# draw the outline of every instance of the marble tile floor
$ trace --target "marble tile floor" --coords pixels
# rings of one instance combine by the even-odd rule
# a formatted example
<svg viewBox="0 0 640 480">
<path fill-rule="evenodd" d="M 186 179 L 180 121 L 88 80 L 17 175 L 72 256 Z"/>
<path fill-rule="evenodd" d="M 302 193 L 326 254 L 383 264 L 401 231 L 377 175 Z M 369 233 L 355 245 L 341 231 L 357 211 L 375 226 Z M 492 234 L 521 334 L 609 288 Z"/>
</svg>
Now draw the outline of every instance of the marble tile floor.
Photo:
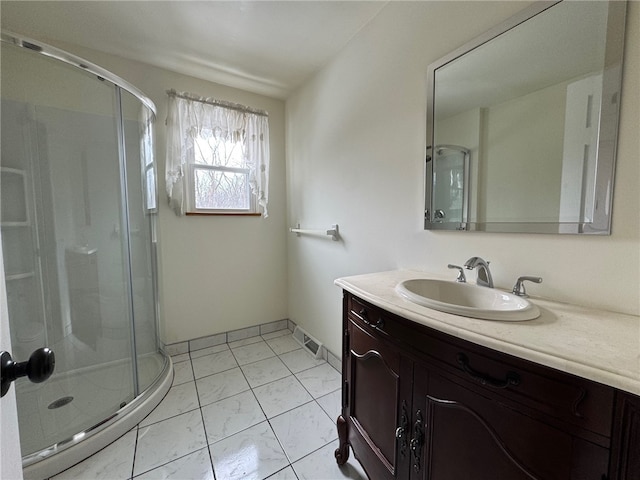
<svg viewBox="0 0 640 480">
<path fill-rule="evenodd" d="M 338 444 L 335 421 L 340 412 L 341 382 L 339 373 L 325 361 L 315 359 L 296 343 L 288 329 L 179 355 L 173 357 L 175 375 L 171 389 L 158 407 L 137 426 L 118 440 L 79 464 L 55 476 L 51 480 L 76 479 L 90 479 L 127 480 L 131 479 L 220 480 L 320 480 L 367 479 L 359 463 L 351 455 L 347 464 L 338 468 L 333 453 Z"/>
</svg>

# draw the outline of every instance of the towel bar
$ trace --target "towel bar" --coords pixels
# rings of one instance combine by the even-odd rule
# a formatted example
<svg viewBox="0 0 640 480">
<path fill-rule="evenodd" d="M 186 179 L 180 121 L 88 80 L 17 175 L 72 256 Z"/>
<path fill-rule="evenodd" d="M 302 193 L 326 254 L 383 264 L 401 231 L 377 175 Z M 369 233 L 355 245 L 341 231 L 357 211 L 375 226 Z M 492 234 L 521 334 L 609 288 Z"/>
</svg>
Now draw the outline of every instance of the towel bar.
<svg viewBox="0 0 640 480">
<path fill-rule="evenodd" d="M 331 236 L 333 241 L 339 241 L 339 228 L 337 224 L 332 225 L 331 229 L 323 230 L 319 230 L 301 229 L 299 224 L 294 228 L 290 228 L 289 231 L 299 236 L 303 234 L 320 235 L 324 235 Z"/>
</svg>

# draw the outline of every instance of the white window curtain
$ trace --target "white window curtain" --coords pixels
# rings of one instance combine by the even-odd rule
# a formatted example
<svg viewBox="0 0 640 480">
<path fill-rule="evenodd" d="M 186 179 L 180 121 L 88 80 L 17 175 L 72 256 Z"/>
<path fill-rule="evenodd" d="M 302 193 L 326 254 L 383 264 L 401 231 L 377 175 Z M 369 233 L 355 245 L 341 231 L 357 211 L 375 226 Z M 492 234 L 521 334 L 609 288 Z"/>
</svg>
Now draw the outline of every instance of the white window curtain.
<svg viewBox="0 0 640 480">
<path fill-rule="evenodd" d="M 269 137 L 268 116 L 265 112 L 235 104 L 207 98 L 203 98 L 187 93 L 178 93 L 172 90 L 167 92 L 169 97 L 167 124 L 166 185 L 169 204 L 177 215 L 184 215 L 186 207 L 188 164 L 194 162 L 194 152 L 195 138 L 208 136 L 212 132 L 234 140 L 241 138 L 243 143 L 243 150 L 250 173 L 249 178 L 251 191 L 262 210 L 263 217 L 267 217 L 269 169 Z"/>
</svg>

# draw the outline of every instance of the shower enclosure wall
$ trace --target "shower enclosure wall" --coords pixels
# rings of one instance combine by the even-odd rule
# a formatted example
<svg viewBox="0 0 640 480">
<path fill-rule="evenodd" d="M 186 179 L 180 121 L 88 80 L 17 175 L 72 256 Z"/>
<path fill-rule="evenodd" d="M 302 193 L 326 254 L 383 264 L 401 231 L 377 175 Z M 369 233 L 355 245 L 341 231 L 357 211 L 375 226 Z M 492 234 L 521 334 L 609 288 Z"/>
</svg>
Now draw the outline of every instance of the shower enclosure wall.
<svg viewBox="0 0 640 480">
<path fill-rule="evenodd" d="M 56 354 L 55 372 L 46 383 L 34 384 L 23 378 L 15 383 L 25 478 L 45 478 L 71 465 L 126 432 L 159 402 L 171 382 L 171 363 L 159 349 L 156 262 L 156 166 L 153 156 L 152 141 L 155 106 L 128 83 L 93 65 L 46 45 L 3 32 L 1 58 L 1 232 L 13 359 L 24 362 L 35 348 L 47 346 Z"/>
</svg>

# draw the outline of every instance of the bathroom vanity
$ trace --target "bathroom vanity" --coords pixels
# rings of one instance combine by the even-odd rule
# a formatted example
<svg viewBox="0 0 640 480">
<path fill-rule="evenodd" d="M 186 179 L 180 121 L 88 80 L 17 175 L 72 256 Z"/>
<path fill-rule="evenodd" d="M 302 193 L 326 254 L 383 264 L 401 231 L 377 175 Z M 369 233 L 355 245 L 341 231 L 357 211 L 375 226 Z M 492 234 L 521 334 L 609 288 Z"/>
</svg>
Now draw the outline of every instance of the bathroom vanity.
<svg viewBox="0 0 640 480">
<path fill-rule="evenodd" d="M 410 302 L 396 293 L 394 287 L 403 280 L 425 277 L 424 272 L 396 271 L 337 279 L 336 284 L 344 289 L 343 314 L 343 384 L 342 415 L 337 419 L 340 444 L 335 454 L 339 465 L 347 461 L 350 447 L 371 479 L 500 480 L 636 480 L 640 478 L 640 322 L 635 316 L 604 312 L 534 299 L 542 314 L 537 319 L 524 322 L 498 322 L 468 318 L 439 312 Z"/>
</svg>

